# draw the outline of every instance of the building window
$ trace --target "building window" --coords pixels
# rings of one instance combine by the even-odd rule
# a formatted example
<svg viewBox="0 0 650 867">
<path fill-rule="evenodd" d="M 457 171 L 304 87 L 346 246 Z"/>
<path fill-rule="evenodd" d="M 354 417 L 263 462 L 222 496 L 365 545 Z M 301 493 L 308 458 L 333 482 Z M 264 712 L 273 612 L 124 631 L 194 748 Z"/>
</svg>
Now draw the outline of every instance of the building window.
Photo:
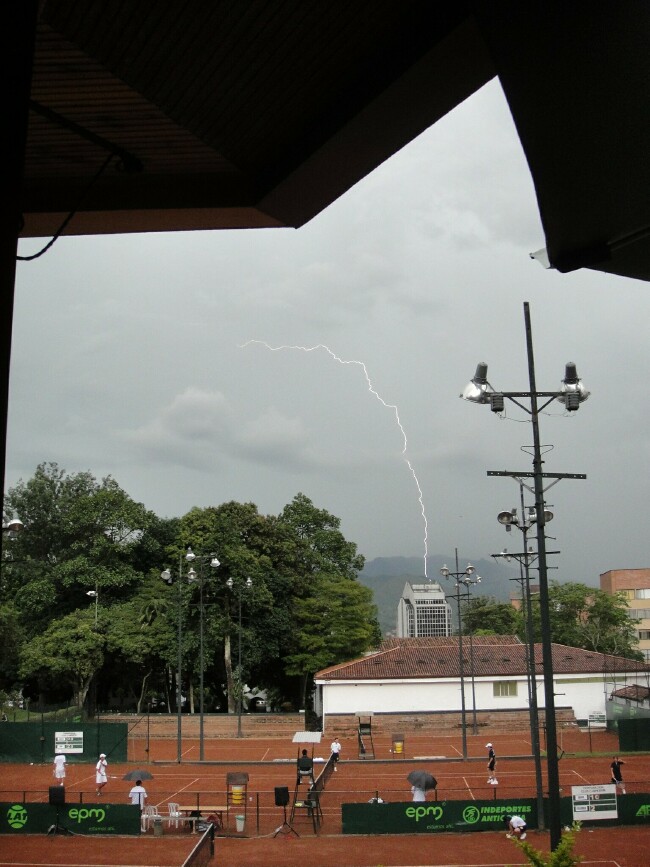
<svg viewBox="0 0 650 867">
<path fill-rule="evenodd" d="M 428 600 L 420 601 L 419 599 L 416 603 L 417 617 L 417 635 L 422 637 L 437 636 L 443 636 L 447 635 L 448 624 L 447 607 L 444 603 L 443 604 Z"/>
<path fill-rule="evenodd" d="M 650 640 L 650 630 L 639 630 L 638 633 L 638 637 L 640 641 L 646 640 Z"/>
<path fill-rule="evenodd" d="M 634 609 L 631 608 L 626 610 L 626 614 L 630 619 L 641 620 L 650 618 L 650 608 Z"/>
<path fill-rule="evenodd" d="M 493 684 L 493 695 L 496 697 L 513 696 L 517 695 L 517 681 L 495 681 Z"/>
<path fill-rule="evenodd" d="M 650 599 L 650 588 L 643 588 L 635 590 L 635 599 Z"/>
</svg>

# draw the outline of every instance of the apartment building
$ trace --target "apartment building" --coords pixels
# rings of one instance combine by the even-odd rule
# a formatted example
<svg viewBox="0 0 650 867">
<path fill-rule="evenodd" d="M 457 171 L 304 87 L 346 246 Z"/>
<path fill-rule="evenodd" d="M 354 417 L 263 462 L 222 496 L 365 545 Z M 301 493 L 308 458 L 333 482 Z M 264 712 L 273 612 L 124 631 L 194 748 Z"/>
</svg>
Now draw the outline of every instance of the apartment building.
<svg viewBox="0 0 650 867">
<path fill-rule="evenodd" d="M 629 617 L 641 622 L 636 626 L 638 637 L 638 646 L 646 661 L 650 662 L 650 568 L 643 569 L 628 569 L 610 570 L 600 575 L 600 589 L 610 594 L 618 592 L 625 594 L 629 608 L 628 613 Z"/>
</svg>

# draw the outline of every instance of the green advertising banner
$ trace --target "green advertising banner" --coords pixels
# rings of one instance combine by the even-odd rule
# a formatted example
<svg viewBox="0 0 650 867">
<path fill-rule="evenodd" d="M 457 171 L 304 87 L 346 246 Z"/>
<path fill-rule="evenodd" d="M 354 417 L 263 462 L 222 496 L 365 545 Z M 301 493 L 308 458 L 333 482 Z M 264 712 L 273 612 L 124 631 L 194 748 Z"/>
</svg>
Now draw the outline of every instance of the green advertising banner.
<svg viewBox="0 0 650 867">
<path fill-rule="evenodd" d="M 537 828 L 537 805 L 535 799 L 517 799 L 505 801 L 486 800 L 482 801 L 443 801 L 415 803 L 411 802 L 347 804 L 342 804 L 342 826 L 344 834 L 367 834 L 432 833 L 454 831 L 464 831 L 504 830 L 504 816 L 515 814 L 521 816 L 531 828 Z"/>
<path fill-rule="evenodd" d="M 100 835 L 105 834 L 140 835 L 140 810 L 138 806 L 119 804 L 85 804 L 77 803 L 58 806 L 42 803 L 2 802 L 0 806 L 0 833 L 11 834 L 41 834 L 54 833 L 57 827 L 77 834 Z"/>
<path fill-rule="evenodd" d="M 127 761 L 127 751 L 129 727 L 127 723 L 104 722 L 99 720 L 95 723 L 29 722 L 4 722 L 0 727 L 0 762 L 46 763 L 52 761 L 56 753 L 63 752 L 67 755 L 68 761 L 95 762 L 100 752 L 106 753 L 110 761 L 115 763 Z"/>
</svg>

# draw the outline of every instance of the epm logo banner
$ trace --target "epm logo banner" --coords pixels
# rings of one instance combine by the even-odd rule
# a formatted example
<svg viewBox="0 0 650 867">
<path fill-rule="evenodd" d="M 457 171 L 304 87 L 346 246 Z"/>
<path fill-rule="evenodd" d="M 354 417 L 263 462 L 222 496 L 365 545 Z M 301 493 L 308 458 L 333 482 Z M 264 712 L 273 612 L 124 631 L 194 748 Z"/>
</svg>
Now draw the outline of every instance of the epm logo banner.
<svg viewBox="0 0 650 867">
<path fill-rule="evenodd" d="M 56 806 L 42 803 L 16 803 L 0 803 L 0 833 L 18 834 L 25 833 L 47 833 L 53 824 L 73 832 L 92 835 L 105 834 L 140 835 L 140 808 L 132 805 L 95 804 L 81 804 L 67 805 L 57 810 Z"/>
<path fill-rule="evenodd" d="M 417 831 L 483 830 L 500 829 L 504 826 L 504 817 L 508 815 L 520 815 L 527 823 L 529 827 L 536 827 L 537 823 L 536 806 L 533 801 L 525 799 L 514 802 L 477 801 L 468 803 L 459 801 L 423 803 L 405 808 L 404 812 L 405 818 L 412 821 L 415 826 L 412 830 Z"/>
</svg>

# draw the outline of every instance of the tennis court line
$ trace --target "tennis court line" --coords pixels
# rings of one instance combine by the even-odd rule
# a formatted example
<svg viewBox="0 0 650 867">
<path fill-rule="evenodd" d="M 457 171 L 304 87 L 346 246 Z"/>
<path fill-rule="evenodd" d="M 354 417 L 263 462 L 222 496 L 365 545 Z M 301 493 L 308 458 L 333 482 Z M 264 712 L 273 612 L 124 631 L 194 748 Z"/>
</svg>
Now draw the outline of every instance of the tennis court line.
<svg viewBox="0 0 650 867">
<path fill-rule="evenodd" d="M 589 785 L 590 781 L 588 779 L 578 772 L 572 769 L 572 773 L 581 779 L 585 784 Z"/>
<path fill-rule="evenodd" d="M 462 778 L 467 788 L 471 798 L 475 801 L 476 799 L 470 786 L 465 777 Z"/>
<path fill-rule="evenodd" d="M 199 782 L 200 778 L 196 778 L 180 789 L 176 790 L 171 796 L 172 799 L 177 795 L 181 794 L 183 792 L 191 786 Z M 169 801 L 171 797 L 167 797 L 158 803 L 158 806 L 162 804 L 165 801 Z"/>
</svg>

